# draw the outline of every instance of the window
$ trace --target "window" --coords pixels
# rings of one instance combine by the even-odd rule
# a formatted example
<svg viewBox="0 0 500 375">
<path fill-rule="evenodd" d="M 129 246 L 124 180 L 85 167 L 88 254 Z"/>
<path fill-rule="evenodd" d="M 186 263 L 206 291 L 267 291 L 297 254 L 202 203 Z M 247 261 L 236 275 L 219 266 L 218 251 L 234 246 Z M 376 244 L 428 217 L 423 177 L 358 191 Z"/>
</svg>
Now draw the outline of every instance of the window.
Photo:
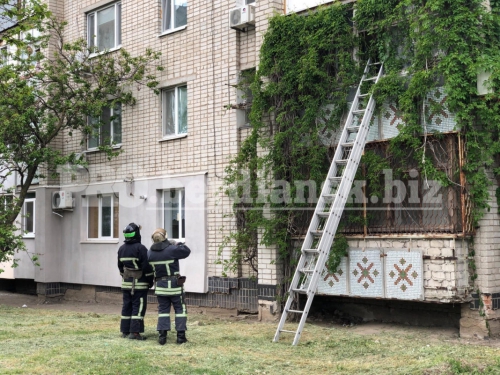
<svg viewBox="0 0 500 375">
<path fill-rule="evenodd" d="M 87 40 L 89 48 L 97 48 L 98 51 L 108 50 L 119 47 L 121 44 L 121 3 L 119 2 L 104 8 L 102 8 L 87 14 Z"/>
<path fill-rule="evenodd" d="M 174 30 L 181 27 L 186 26 L 187 22 L 187 0 L 162 0 L 162 32 Z"/>
<path fill-rule="evenodd" d="M 27 193 L 23 206 L 22 211 L 22 228 L 24 237 L 34 237 L 35 233 L 35 193 Z"/>
<path fill-rule="evenodd" d="M 118 225 L 119 203 L 118 197 L 114 195 L 98 195 L 94 196 L 88 196 L 88 239 L 105 239 L 118 238 Z"/>
<path fill-rule="evenodd" d="M 102 112 L 102 114 L 99 118 L 89 117 L 88 121 L 90 126 L 92 127 L 92 134 L 89 135 L 87 149 L 95 149 L 100 146 L 114 144 L 121 144 L 122 140 L 121 108 L 121 104 L 117 104 L 114 108 L 105 107 Z M 100 126 L 97 130 L 95 127 L 100 123 Z"/>
<path fill-rule="evenodd" d="M 164 220 L 164 224 L 163 226 L 167 232 L 168 238 L 179 240 L 184 240 L 185 236 L 185 202 L 184 189 L 171 189 L 169 190 L 165 190 L 163 196 Z"/>
<path fill-rule="evenodd" d="M 187 132 L 187 86 L 178 86 L 178 87 L 162 90 L 162 118 L 163 136 L 165 137 L 188 133 Z"/>
<path fill-rule="evenodd" d="M 246 4 L 256 3 L 255 2 L 255 0 L 246 0 Z"/>
</svg>

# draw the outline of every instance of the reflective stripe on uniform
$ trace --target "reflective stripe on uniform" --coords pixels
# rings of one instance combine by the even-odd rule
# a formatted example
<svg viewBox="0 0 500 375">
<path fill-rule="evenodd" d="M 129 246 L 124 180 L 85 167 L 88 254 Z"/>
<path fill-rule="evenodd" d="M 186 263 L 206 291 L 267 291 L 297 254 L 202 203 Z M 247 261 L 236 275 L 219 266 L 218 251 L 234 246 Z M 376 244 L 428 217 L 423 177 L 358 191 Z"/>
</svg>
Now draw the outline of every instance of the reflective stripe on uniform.
<svg viewBox="0 0 500 375">
<path fill-rule="evenodd" d="M 156 287 L 155 291 L 158 292 L 170 294 L 173 293 L 182 293 L 182 288 L 162 288 Z"/>
<path fill-rule="evenodd" d="M 140 300 L 140 305 L 138 313 L 138 316 L 142 316 L 142 313 L 144 301 L 143 297 L 141 297 Z"/>
<path fill-rule="evenodd" d="M 134 265 L 135 268 L 138 269 L 139 269 L 138 265 L 137 265 L 136 261 L 140 260 L 139 259 L 135 257 L 126 257 L 122 258 L 119 258 L 119 261 L 123 263 L 125 261 L 132 261 Z"/>
<path fill-rule="evenodd" d="M 170 317 L 170 314 L 168 313 L 164 314 L 158 314 L 158 317 Z"/>
<path fill-rule="evenodd" d="M 167 275 L 171 276 L 169 265 L 170 264 L 174 262 L 174 260 L 168 260 L 166 261 L 158 261 L 150 262 L 150 265 L 152 265 L 154 270 L 155 276 L 156 274 L 156 270 L 155 266 L 158 265 L 165 265 L 167 273 Z"/>
<path fill-rule="evenodd" d="M 175 317 L 187 317 L 187 311 L 186 306 L 184 302 L 183 296 L 181 296 L 181 301 L 183 312 L 180 314 L 175 314 Z"/>
<path fill-rule="evenodd" d="M 121 316 L 121 319 L 128 319 L 126 320 L 133 318 L 130 316 Z"/>
</svg>

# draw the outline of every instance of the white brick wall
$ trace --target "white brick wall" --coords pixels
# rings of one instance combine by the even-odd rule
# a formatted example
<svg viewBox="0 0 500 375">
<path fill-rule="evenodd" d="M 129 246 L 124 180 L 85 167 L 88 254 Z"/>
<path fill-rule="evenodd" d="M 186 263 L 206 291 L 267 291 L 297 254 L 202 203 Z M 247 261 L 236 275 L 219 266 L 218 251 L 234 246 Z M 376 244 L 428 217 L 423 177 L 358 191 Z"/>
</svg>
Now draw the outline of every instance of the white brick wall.
<svg viewBox="0 0 500 375">
<path fill-rule="evenodd" d="M 188 137 L 161 142 L 161 115 L 160 98 L 148 89 L 142 88 L 133 92 L 138 99 L 135 107 L 124 107 L 122 118 L 123 153 L 109 162 L 101 152 L 87 153 L 88 171 L 63 174 L 61 183 L 70 185 L 79 184 L 83 186 L 97 182 L 121 181 L 127 176 L 141 178 L 207 171 L 207 267 L 209 276 L 220 276 L 223 270 L 221 265 L 216 265 L 220 243 L 229 232 L 235 229 L 232 214 L 232 202 L 222 195 L 224 170 L 231 156 L 237 152 L 240 138 L 236 124 L 236 110 L 225 110 L 224 105 L 236 102 L 236 91 L 231 85 L 236 83 L 239 72 L 256 66 L 258 54 L 269 16 L 282 10 L 282 1 L 260 1 L 256 4 L 256 29 L 241 33 L 228 27 L 228 16 L 235 3 L 230 0 L 218 0 L 212 1 L 188 0 L 188 26 L 183 30 L 160 37 L 160 0 L 148 2 L 122 0 L 122 47 L 133 55 L 143 54 L 146 48 L 162 51 L 161 65 L 166 68 L 159 76 L 159 82 L 186 82 L 188 89 Z M 84 0 L 76 2 L 68 0 L 49 0 L 51 10 L 67 22 L 66 35 L 67 41 L 86 37 L 86 19 L 84 11 L 107 2 L 95 0 Z M 278 272 L 274 262 L 276 257 L 275 250 L 262 248 L 259 255 L 259 274 L 265 284 L 276 284 Z M 65 153 L 84 151 L 80 143 L 83 137 L 78 135 L 71 137 L 66 134 L 56 142 Z M 244 265 L 237 276 L 248 277 L 254 274 L 250 267 Z M 228 247 L 222 251 L 222 259 L 229 259 L 230 253 Z"/>
</svg>

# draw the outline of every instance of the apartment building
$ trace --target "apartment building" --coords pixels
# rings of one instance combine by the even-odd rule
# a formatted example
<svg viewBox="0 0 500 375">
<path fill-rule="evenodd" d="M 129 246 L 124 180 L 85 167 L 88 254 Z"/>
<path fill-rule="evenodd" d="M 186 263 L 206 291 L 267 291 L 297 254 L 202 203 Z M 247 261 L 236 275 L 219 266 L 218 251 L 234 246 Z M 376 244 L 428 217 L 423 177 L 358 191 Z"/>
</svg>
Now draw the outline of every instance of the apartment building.
<svg viewBox="0 0 500 375">
<path fill-rule="evenodd" d="M 109 161 L 97 148 L 102 137 L 90 137 L 81 145 L 82 136 L 62 135 L 55 144 L 65 153 L 79 152 L 89 165 L 61 167 L 59 180 L 43 180 L 33 185 L 23 210 L 30 215 L 21 219 L 28 253 L 39 254 L 40 266 L 34 266 L 26 254 L 19 253 L 20 266 L 14 269 L 5 264 L 1 279 L 34 280 L 37 293 L 45 298 L 63 295 L 67 298 L 106 301 L 120 296 L 120 277 L 116 265 L 116 254 L 122 240 L 122 228 L 132 221 L 142 226 L 142 244 L 150 247 L 150 235 L 156 227 L 165 227 L 170 238 L 185 241 L 192 251 L 191 256 L 181 263 L 181 272 L 189 278 L 185 285 L 187 305 L 230 308 L 261 314 L 262 318 L 274 318 L 280 311 L 276 296 L 281 292 L 282 274 L 276 250 L 260 246 L 257 272 L 247 265 L 242 265 L 237 273 L 223 276 L 223 266 L 217 261 L 230 258 L 229 249 L 220 246 L 225 236 L 235 228 L 231 200 L 223 194 L 223 178 L 228 161 L 237 151 L 248 130 L 245 105 L 236 110 L 227 107 L 244 99 L 235 87 L 243 71 L 258 67 L 259 50 L 271 15 L 303 11 L 331 0 L 218 0 L 92 1 L 49 0 L 49 7 L 55 14 L 69 23 L 66 29 L 68 41 L 85 36 L 90 44 L 113 52 L 123 47 L 133 55 L 151 48 L 162 52 L 161 64 L 165 67 L 159 78 L 160 96 L 147 89 L 136 90 L 136 106 L 111 108 L 103 113 L 103 118 L 114 117 L 107 129 L 121 154 Z M 463 165 L 463 141 L 455 128 L 454 114 L 443 110 L 431 115 L 431 128 L 447 134 L 438 143 L 442 150 L 443 165 L 458 185 L 426 191 L 436 205 L 422 211 L 420 202 L 412 201 L 411 188 L 422 189 L 422 179 L 415 173 L 405 183 L 408 193 L 403 200 L 382 202 L 357 202 L 361 211 L 376 208 L 370 224 L 364 226 L 348 225 L 343 229 L 351 247 L 337 273 L 331 275 L 325 269 L 317 294 L 336 297 L 337 308 L 353 309 L 366 317 L 379 318 L 383 308 L 394 302 L 401 309 L 431 315 L 437 311 L 460 316 L 462 335 L 496 336 L 500 333 L 497 317 L 500 280 L 495 269 L 500 262 L 500 246 L 497 242 L 498 218 L 495 191 L 491 188 L 491 210 L 481 220 L 478 228 L 471 228 L 470 203 L 460 187 L 461 176 L 450 173 Z M 388 102 L 374 119 L 370 131 L 367 149 L 384 151 L 402 121 L 395 103 Z M 469 270 L 472 235 L 478 277 L 473 283 Z M 428 107 L 445 100 L 445 91 L 438 89 L 428 95 Z M 483 304 L 490 330 L 477 310 Z M 398 190 L 400 184 L 387 174 L 386 179 Z M 383 208 L 400 207 L 390 214 Z M 362 300 L 363 308 L 353 307 Z"/>
</svg>

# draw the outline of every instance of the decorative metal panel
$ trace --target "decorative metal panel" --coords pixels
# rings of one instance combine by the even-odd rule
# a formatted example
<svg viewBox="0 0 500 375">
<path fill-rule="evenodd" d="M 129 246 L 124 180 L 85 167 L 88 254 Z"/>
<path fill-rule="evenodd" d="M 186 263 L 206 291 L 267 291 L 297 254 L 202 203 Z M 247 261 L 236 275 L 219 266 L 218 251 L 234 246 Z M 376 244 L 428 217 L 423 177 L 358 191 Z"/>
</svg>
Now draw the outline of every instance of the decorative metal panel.
<svg viewBox="0 0 500 375">
<path fill-rule="evenodd" d="M 371 249 L 372 250 L 352 250 L 348 253 L 350 257 L 349 266 L 350 294 L 354 296 L 371 297 L 384 297 L 383 268 L 383 264 L 380 257 L 380 250 Z"/>
<path fill-rule="evenodd" d="M 385 260 L 386 280 L 386 298 L 393 298 L 411 300 L 419 300 L 423 298 L 423 260 L 420 251 L 397 250 L 386 252 Z"/>
<path fill-rule="evenodd" d="M 348 276 L 347 265 L 348 265 L 347 258 L 343 258 L 338 268 L 336 273 L 330 273 L 325 265 L 319 279 L 317 292 L 318 294 L 337 295 L 347 295 L 347 274 Z"/>
</svg>

